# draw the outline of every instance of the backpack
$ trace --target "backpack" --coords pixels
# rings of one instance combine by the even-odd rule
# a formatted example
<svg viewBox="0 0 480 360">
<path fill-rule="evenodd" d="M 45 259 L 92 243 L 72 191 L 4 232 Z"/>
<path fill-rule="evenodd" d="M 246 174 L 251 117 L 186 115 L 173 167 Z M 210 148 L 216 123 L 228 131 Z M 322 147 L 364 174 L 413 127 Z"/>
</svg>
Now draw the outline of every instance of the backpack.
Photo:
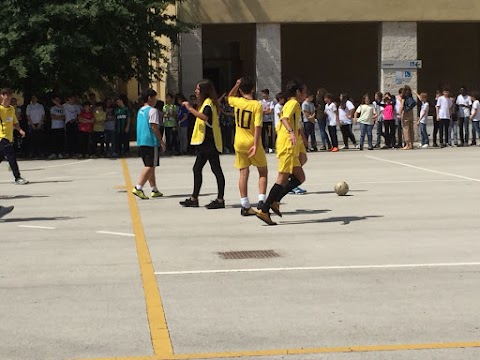
<svg viewBox="0 0 480 360">
<path fill-rule="evenodd" d="M 417 102 L 415 101 L 413 97 L 407 97 L 405 100 L 404 106 L 404 110 L 407 112 L 412 110 L 417 106 Z"/>
</svg>

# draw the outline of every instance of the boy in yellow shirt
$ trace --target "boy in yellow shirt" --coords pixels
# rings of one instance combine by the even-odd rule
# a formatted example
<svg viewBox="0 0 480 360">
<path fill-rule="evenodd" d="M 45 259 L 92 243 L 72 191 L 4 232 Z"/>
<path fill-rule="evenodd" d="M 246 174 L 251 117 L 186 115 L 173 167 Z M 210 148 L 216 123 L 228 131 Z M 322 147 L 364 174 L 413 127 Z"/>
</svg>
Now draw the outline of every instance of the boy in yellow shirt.
<svg viewBox="0 0 480 360">
<path fill-rule="evenodd" d="M 228 94 L 228 104 L 234 108 L 236 127 L 234 145 L 236 157 L 235 162 L 235 166 L 240 172 L 239 186 L 241 207 L 241 216 L 256 216 L 256 211 L 251 208 L 248 196 L 248 189 L 249 169 L 251 165 L 257 167 L 259 174 L 259 208 L 261 208 L 266 199 L 267 175 L 268 175 L 266 155 L 261 141 L 261 137 L 263 121 L 263 112 L 261 104 L 252 98 L 255 88 L 255 84 L 253 79 L 248 76 L 238 80 L 235 85 Z M 240 97 L 235 96 L 240 91 Z"/>
<path fill-rule="evenodd" d="M 0 129 L 0 162 L 5 159 L 8 161 L 15 179 L 15 184 L 20 185 L 24 185 L 29 183 L 28 181 L 22 178 L 19 169 L 13 144 L 13 130 L 16 129 L 20 134 L 23 139 L 25 137 L 25 133 L 21 128 L 18 121 L 15 108 L 10 105 L 13 93 L 11 89 L 5 88 L 0 90 L 0 120 L 1 124 Z"/>
<path fill-rule="evenodd" d="M 279 162 L 277 179 L 270 192 L 261 211 L 257 212 L 257 217 L 269 225 L 277 225 L 271 220 L 269 210 L 272 209 L 277 215 L 281 216 L 279 208 L 279 200 L 286 194 L 293 189 L 301 185 L 306 179 L 305 174 L 302 167 L 306 160 L 304 138 L 300 129 L 301 113 L 301 108 L 300 104 L 305 100 L 307 93 L 307 88 L 302 82 L 295 80 L 287 83 L 287 89 L 285 94 L 288 99 L 283 108 L 280 118 L 280 122 L 277 126 L 277 139 L 276 143 L 277 155 Z"/>
</svg>

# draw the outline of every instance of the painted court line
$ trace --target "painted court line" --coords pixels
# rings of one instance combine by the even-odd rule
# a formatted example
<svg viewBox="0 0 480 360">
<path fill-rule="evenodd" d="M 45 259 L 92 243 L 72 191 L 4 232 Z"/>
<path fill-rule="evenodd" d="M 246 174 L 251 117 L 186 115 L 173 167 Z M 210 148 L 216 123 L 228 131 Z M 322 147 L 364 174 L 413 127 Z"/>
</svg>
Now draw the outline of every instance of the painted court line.
<svg viewBox="0 0 480 360">
<path fill-rule="evenodd" d="M 104 358 L 98 359 L 81 359 L 84 360 L 183 360 L 206 359 L 238 358 L 247 357 L 291 356 L 321 354 L 346 353 L 377 352 L 411 351 L 430 350 L 460 349 L 471 348 L 480 348 L 480 342 L 451 342 L 447 343 L 413 344 L 383 345 L 353 346 L 337 347 L 302 348 L 298 349 L 287 349 L 252 351 L 228 352 L 218 353 L 181 354 L 168 356 L 129 357 Z M 411 359 L 422 359 L 418 356 Z"/>
<path fill-rule="evenodd" d="M 128 200 L 135 237 L 135 241 L 143 286 L 146 305 L 147 315 L 149 325 L 153 351 L 156 356 L 163 357 L 173 356 L 173 349 L 166 320 L 163 306 L 149 250 L 135 196 L 131 192 L 127 192 Z M 131 179 L 126 160 L 122 159 L 123 172 L 127 188 L 134 188 Z"/>
<path fill-rule="evenodd" d="M 400 162 L 398 162 L 381 158 L 380 158 L 373 156 L 364 156 L 367 158 L 379 161 L 390 163 L 407 167 L 427 172 L 443 175 L 454 177 L 462 179 L 476 182 L 480 182 L 480 179 L 477 179 L 451 173 L 434 170 L 422 167 L 412 165 Z"/>
<path fill-rule="evenodd" d="M 403 269 L 426 268 L 455 267 L 471 267 L 480 266 L 480 262 L 468 262 L 464 263 L 438 263 L 416 264 L 396 264 L 374 265 L 364 265 L 342 266 L 330 266 L 308 267 L 273 268 L 243 269 L 206 270 L 190 271 L 159 272 L 155 272 L 155 275 L 163 276 L 174 275 L 189 275 L 212 274 L 239 273 L 271 272 L 311 271 L 323 271 L 346 270 L 386 269 Z"/>
<path fill-rule="evenodd" d="M 57 228 L 55 227 L 40 226 L 26 225 L 18 225 L 18 227 L 23 228 L 41 229 L 51 230 L 55 230 Z"/>
<path fill-rule="evenodd" d="M 97 231 L 95 232 L 99 234 L 112 235 L 121 236 L 130 237 L 134 237 L 135 235 L 136 234 L 126 233 L 117 232 L 101 231 Z"/>
</svg>

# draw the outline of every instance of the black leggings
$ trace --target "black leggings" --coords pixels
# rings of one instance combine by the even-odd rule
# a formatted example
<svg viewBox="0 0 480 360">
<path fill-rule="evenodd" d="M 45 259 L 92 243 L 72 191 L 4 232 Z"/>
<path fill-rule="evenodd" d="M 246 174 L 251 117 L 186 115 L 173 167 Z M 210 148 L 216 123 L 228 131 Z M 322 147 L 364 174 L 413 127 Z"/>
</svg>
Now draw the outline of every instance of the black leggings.
<svg viewBox="0 0 480 360">
<path fill-rule="evenodd" d="M 338 143 L 337 130 L 337 126 L 330 126 L 329 124 L 328 128 L 329 134 L 331 139 L 332 147 L 337 148 L 338 148 Z"/>
<path fill-rule="evenodd" d="M 197 155 L 195 163 L 193 167 L 194 179 L 194 190 L 191 198 L 197 199 L 199 195 L 203 180 L 202 171 L 207 162 L 210 162 L 211 169 L 215 176 L 217 181 L 218 191 L 218 199 L 224 199 L 225 183 L 225 179 L 220 163 L 219 153 L 215 150 L 197 150 Z"/>
<path fill-rule="evenodd" d="M 385 136 L 385 145 L 388 147 L 394 147 L 395 145 L 395 120 L 384 120 Z"/>
<path fill-rule="evenodd" d="M 355 146 L 356 144 L 356 140 L 354 135 L 352 131 L 352 125 L 350 124 L 344 124 L 342 125 L 341 126 L 341 131 L 343 139 L 344 145 L 348 147 L 348 140 L 350 139 Z"/>
<path fill-rule="evenodd" d="M 14 148 L 12 143 L 3 137 L 0 141 L 0 162 L 2 162 L 5 158 L 8 161 L 15 179 L 15 180 L 21 177 L 18 165 Z"/>
</svg>

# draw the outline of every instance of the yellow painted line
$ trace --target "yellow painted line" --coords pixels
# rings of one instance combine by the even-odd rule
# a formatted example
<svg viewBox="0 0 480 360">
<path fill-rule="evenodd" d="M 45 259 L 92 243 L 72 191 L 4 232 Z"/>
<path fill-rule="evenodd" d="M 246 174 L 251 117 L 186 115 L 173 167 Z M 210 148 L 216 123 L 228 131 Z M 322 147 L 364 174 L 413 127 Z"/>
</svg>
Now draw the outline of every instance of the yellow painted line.
<svg viewBox="0 0 480 360">
<path fill-rule="evenodd" d="M 335 347 L 313 348 L 255 351 L 230 352 L 218 353 L 181 354 L 165 358 L 162 360 L 182 360 L 205 359 L 232 358 L 253 357 L 288 355 L 302 355 L 328 353 L 341 353 L 364 352 L 377 352 L 400 351 L 423 350 L 459 349 L 462 348 L 476 348 L 480 347 L 480 342 L 454 342 L 450 343 L 413 344 L 391 345 L 356 346 L 342 347 Z"/>
<path fill-rule="evenodd" d="M 148 320 L 154 354 L 161 358 L 173 356 L 173 349 L 166 320 L 163 306 L 148 246 L 146 240 L 142 223 L 135 196 L 129 191 L 127 192 L 135 239 L 143 286 Z M 123 171 L 127 189 L 132 189 L 133 187 L 126 160 L 122 158 Z"/>
</svg>

